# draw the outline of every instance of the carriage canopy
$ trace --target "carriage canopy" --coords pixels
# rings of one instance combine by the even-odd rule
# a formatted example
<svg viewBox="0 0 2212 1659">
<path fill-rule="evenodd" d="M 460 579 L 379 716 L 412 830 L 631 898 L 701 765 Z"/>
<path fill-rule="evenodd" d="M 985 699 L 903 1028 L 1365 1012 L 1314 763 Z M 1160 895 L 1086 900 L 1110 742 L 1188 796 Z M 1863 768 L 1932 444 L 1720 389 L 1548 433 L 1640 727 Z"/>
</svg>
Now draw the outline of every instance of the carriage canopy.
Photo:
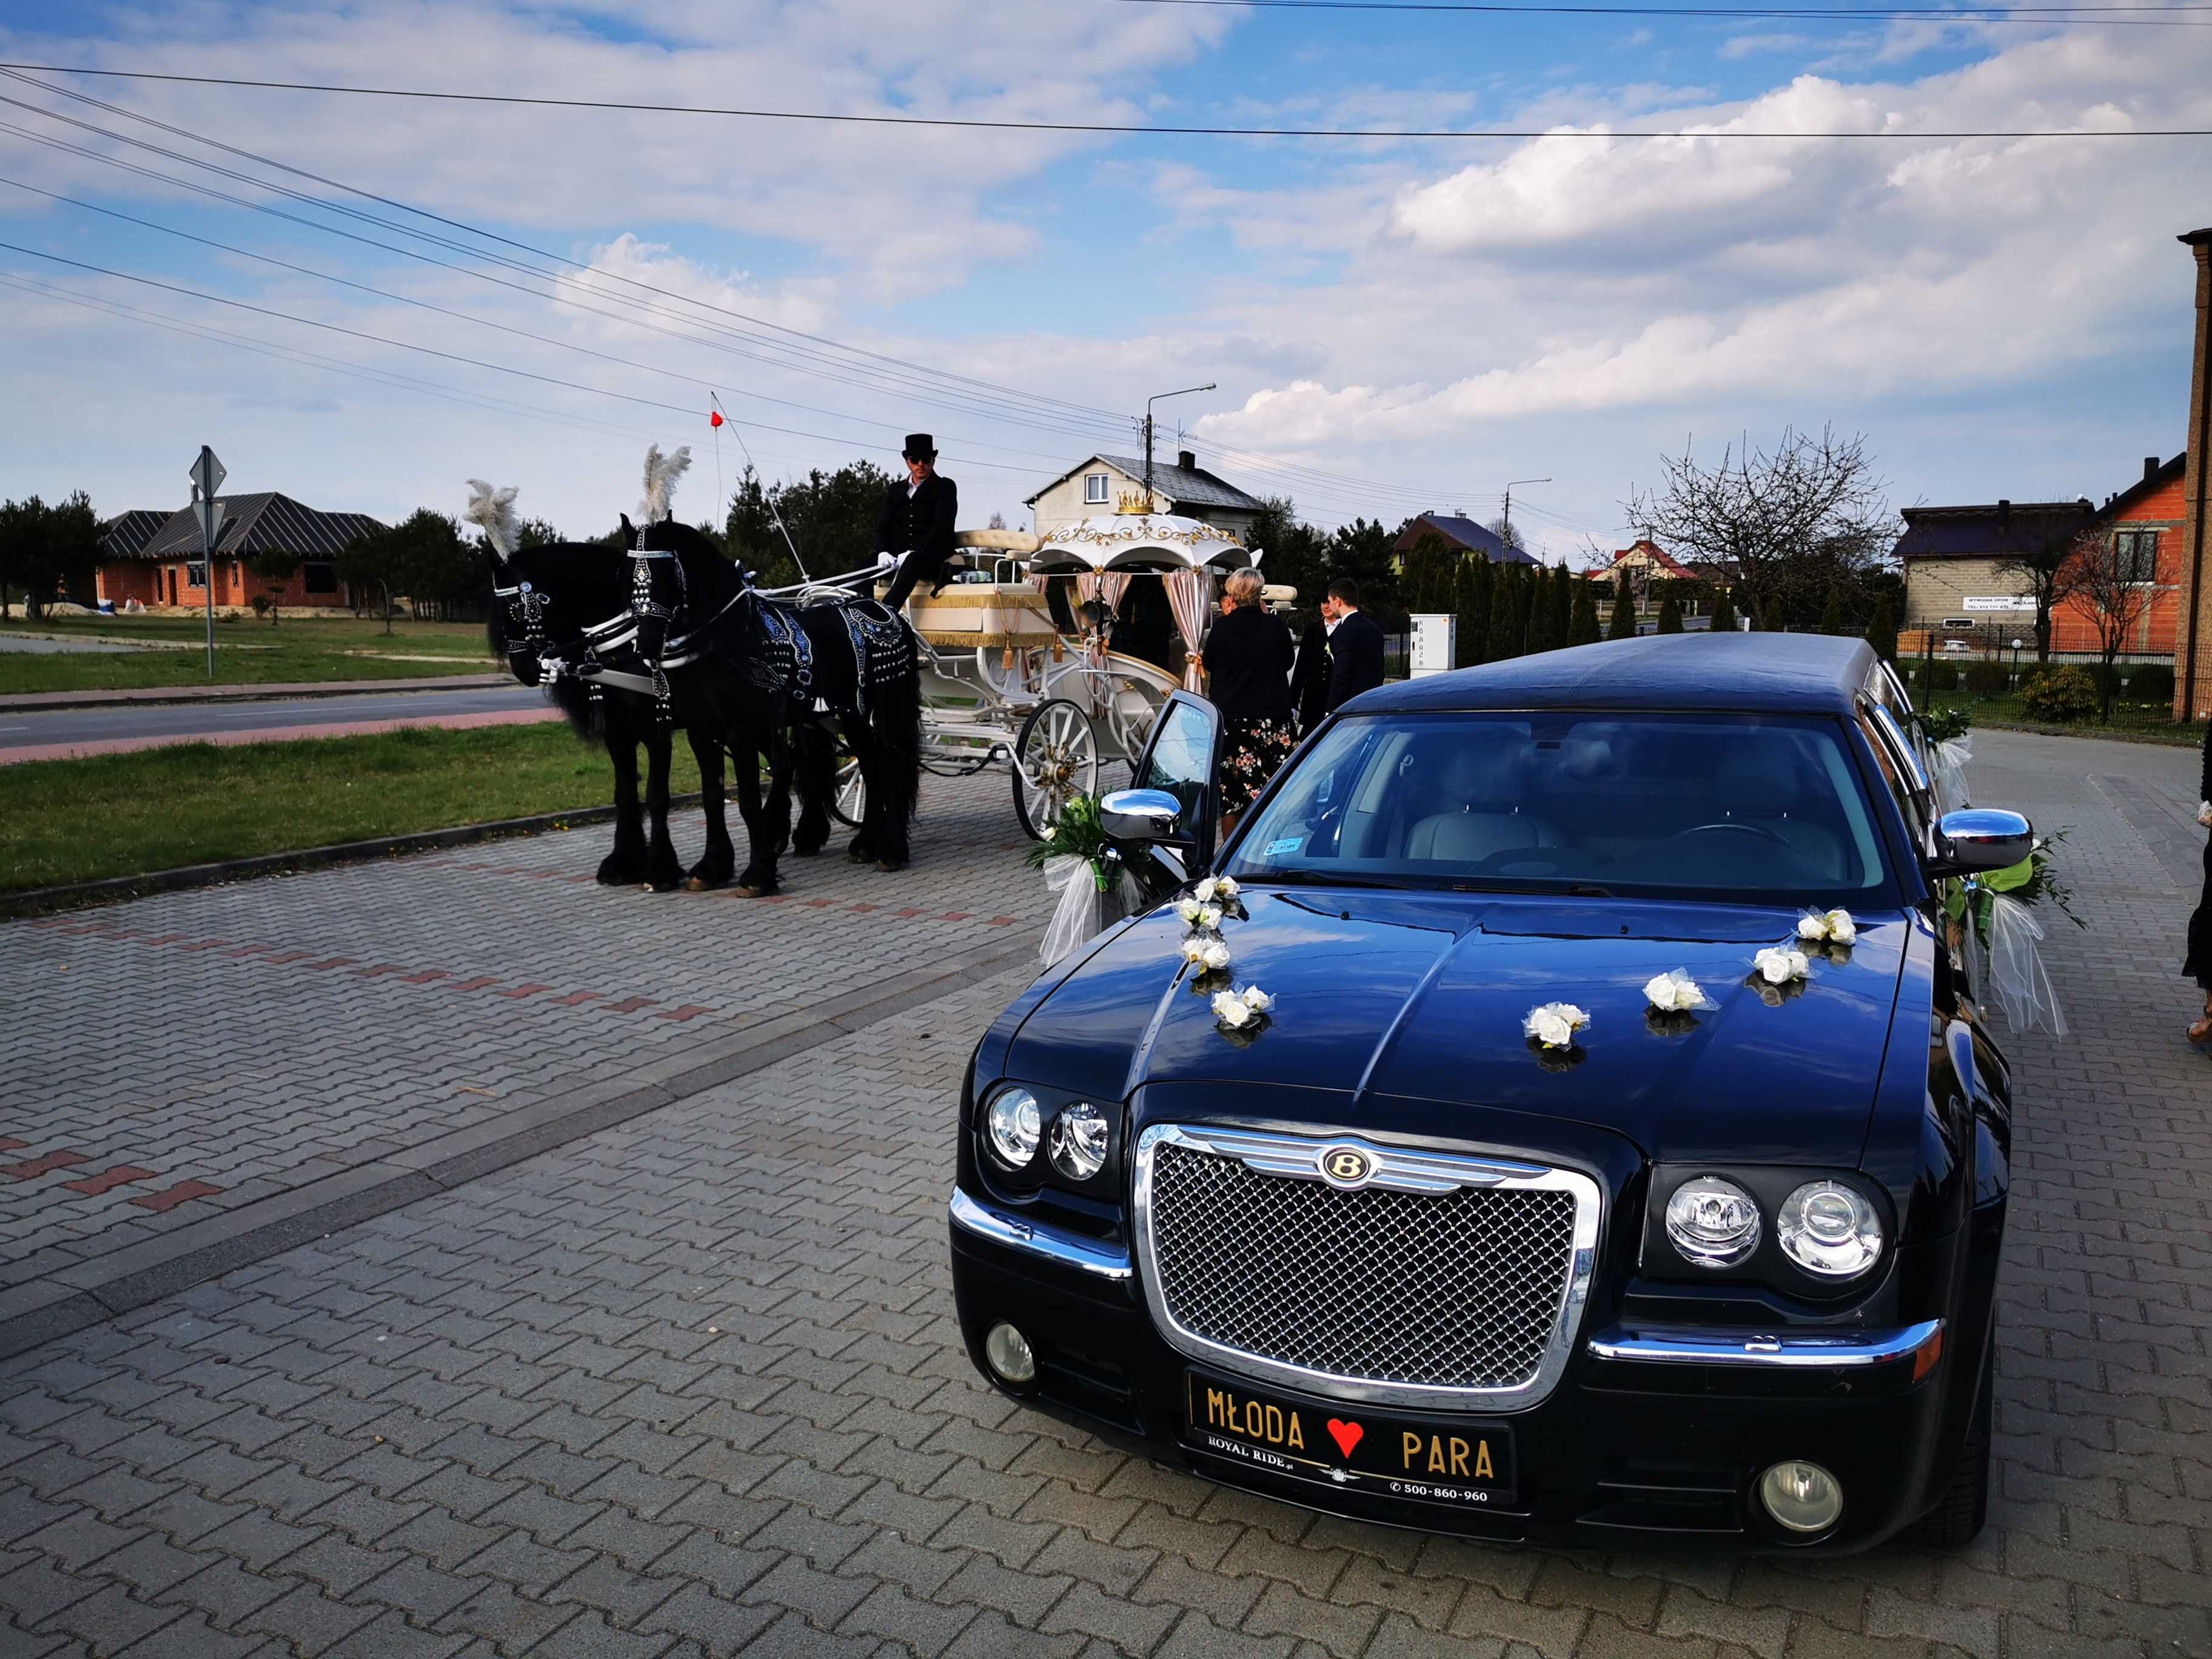
<svg viewBox="0 0 2212 1659">
<path fill-rule="evenodd" d="M 1161 572 L 1186 568 L 1208 569 L 1217 575 L 1236 568 L 1260 564 L 1260 552 L 1244 548 L 1232 531 L 1184 516 L 1158 514 L 1095 515 L 1063 525 L 1037 538 L 1036 550 L 1029 557 L 1029 569 L 1038 575 L 1100 572 Z"/>
</svg>

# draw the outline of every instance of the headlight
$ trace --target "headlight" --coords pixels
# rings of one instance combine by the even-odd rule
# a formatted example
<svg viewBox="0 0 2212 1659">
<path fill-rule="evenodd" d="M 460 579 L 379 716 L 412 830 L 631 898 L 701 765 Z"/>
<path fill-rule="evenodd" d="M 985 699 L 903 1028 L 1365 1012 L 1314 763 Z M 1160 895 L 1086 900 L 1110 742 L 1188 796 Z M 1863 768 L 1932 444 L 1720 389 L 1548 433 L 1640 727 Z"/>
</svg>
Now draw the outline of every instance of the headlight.
<svg viewBox="0 0 2212 1659">
<path fill-rule="evenodd" d="M 992 1098 L 987 1111 L 987 1140 L 994 1156 L 1009 1170 L 1018 1170 L 1027 1167 L 1036 1154 L 1041 1138 L 1041 1110 L 1036 1096 L 1026 1089 L 1012 1087 L 1001 1091 Z"/>
<path fill-rule="evenodd" d="M 1761 1229 L 1760 1213 L 1754 1199 L 1741 1187 L 1721 1177 L 1703 1175 L 1681 1183 L 1668 1200 L 1665 1213 L 1665 1231 L 1678 1251 L 1692 1264 L 1717 1269 L 1735 1265 L 1748 1257 L 1759 1243 Z"/>
<path fill-rule="evenodd" d="M 1089 1180 L 1103 1168 L 1108 1152 L 1110 1131 L 1106 1115 L 1092 1104 L 1079 1102 L 1063 1108 L 1054 1119 L 1050 1133 L 1049 1158 L 1054 1168 L 1069 1178 L 1078 1182 Z"/>
<path fill-rule="evenodd" d="M 1871 1203 L 1862 1194 L 1840 1182 L 1822 1179 L 1799 1187 L 1784 1201 L 1778 1216 L 1778 1233 L 1782 1249 L 1796 1265 L 1822 1277 L 1845 1278 L 1862 1273 L 1881 1255 L 1883 1235 L 1880 1218 Z"/>
</svg>

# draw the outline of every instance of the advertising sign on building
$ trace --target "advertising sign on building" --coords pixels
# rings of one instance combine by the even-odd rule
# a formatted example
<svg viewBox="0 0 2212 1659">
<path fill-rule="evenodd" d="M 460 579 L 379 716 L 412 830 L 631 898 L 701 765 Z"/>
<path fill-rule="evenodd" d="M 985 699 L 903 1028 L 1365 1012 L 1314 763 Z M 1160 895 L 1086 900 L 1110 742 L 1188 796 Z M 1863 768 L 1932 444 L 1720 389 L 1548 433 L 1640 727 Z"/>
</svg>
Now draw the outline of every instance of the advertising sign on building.
<svg viewBox="0 0 2212 1659">
<path fill-rule="evenodd" d="M 1968 611 L 2033 612 L 2035 607 L 2033 597 L 1981 596 L 1963 596 L 1960 601 L 1962 607 Z"/>
</svg>

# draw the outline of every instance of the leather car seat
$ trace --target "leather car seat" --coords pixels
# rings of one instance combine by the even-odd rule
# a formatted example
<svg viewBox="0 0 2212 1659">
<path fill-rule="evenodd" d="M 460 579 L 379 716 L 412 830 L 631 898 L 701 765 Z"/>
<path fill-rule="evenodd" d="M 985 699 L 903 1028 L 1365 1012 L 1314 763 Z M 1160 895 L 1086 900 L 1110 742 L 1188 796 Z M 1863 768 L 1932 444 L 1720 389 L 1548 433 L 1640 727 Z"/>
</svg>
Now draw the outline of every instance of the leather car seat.
<svg viewBox="0 0 2212 1659">
<path fill-rule="evenodd" d="M 1525 791 L 1520 756 L 1501 744 L 1462 744 L 1453 750 L 1440 767 L 1435 797 L 1442 808 L 1414 822 L 1408 832 L 1404 857 L 1409 860 L 1473 865 L 1504 851 L 1563 845 L 1563 839 L 1553 824 L 1521 811 Z"/>
</svg>

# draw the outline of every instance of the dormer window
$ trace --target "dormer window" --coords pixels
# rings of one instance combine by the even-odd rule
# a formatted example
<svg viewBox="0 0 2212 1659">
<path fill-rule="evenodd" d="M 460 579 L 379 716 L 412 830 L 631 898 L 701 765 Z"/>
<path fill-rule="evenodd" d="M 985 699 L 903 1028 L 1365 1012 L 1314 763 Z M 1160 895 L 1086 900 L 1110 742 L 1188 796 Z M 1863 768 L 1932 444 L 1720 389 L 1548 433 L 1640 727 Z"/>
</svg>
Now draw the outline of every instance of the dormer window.
<svg viewBox="0 0 2212 1659">
<path fill-rule="evenodd" d="M 1085 474 L 1084 479 L 1084 501 L 1085 505 L 1107 505 L 1110 503 L 1109 489 L 1109 476 L 1103 472 Z"/>
</svg>

